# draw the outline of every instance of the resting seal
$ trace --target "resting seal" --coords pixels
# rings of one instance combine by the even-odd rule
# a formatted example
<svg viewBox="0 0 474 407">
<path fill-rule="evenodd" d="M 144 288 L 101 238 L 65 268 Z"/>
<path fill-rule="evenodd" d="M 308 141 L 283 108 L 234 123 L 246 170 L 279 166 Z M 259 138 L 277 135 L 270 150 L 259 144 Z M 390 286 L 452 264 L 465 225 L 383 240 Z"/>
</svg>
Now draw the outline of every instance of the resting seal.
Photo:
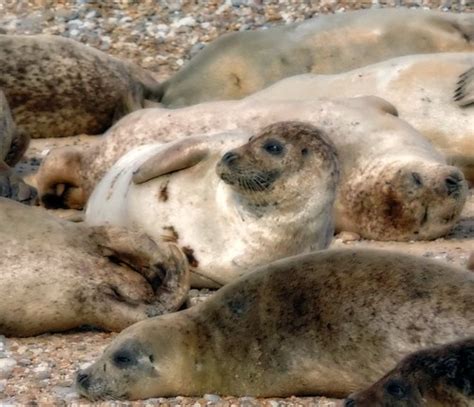
<svg viewBox="0 0 474 407">
<path fill-rule="evenodd" d="M 466 407 L 474 405 L 474 337 L 434 348 L 421 350 L 406 357 L 391 371 L 378 381 L 367 389 L 350 396 L 344 403 L 344 407 L 375 407 L 394 406 L 420 407 L 427 406 L 450 407 Z"/>
<path fill-rule="evenodd" d="M 77 375 L 78 392 L 92 400 L 107 398 L 143 399 L 164 396 L 201 396 L 207 393 L 224 395 L 266 397 L 283 397 L 293 395 L 323 395 L 341 397 L 370 384 L 409 353 L 424 347 L 456 340 L 474 333 L 474 273 L 433 260 L 378 250 L 327 250 L 282 260 L 261 268 L 222 288 L 207 301 L 184 311 L 140 322 L 126 329 L 115 338 L 98 361 Z"/>
<path fill-rule="evenodd" d="M 214 100 L 239 99 L 266 87 L 283 78 L 304 73 L 333 74 L 347 71 L 398 56 L 428 53 L 474 51 L 474 15 L 405 9 L 404 8 L 354 11 L 322 16 L 299 23 L 279 26 L 264 30 L 242 32 L 227 34 L 213 42 L 197 55 L 182 69 L 162 85 L 162 102 L 165 106 L 178 107 Z"/>
<path fill-rule="evenodd" d="M 457 168 L 447 165 L 444 159 L 423 136 L 405 122 L 397 118 L 395 107 L 375 96 L 355 99 L 298 101 L 288 102 L 230 101 L 207 103 L 177 110 L 159 109 L 146 109 L 132 113 L 118 123 L 92 147 L 83 152 L 74 148 L 52 150 L 45 159 L 38 173 L 37 183 L 42 203 L 48 207 L 82 207 L 96 184 L 115 161 L 132 147 L 154 142 L 172 141 L 185 136 L 229 131 L 239 129 L 253 134 L 266 125 L 283 120 L 299 120 L 311 123 L 327 134 L 338 150 L 342 177 L 336 201 L 336 229 L 353 231 L 366 238 L 381 240 L 405 240 L 432 239 L 446 234 L 458 220 L 466 198 L 467 188 L 463 175 Z"/>
<path fill-rule="evenodd" d="M 0 35 L 0 84 L 12 109 L 14 118 L 19 128 L 33 138 L 71 136 L 84 133 L 93 135 L 103 133 L 112 123 L 128 113 L 143 107 L 145 99 L 159 99 L 158 84 L 149 73 L 134 64 L 120 60 L 76 41 L 58 36 L 37 35 L 33 36 L 21 35 Z"/>
<path fill-rule="evenodd" d="M 467 53 L 449 53 L 418 55 L 412 55 L 393 59 L 337 75 L 316 75 L 310 74 L 300 75 L 285 79 L 249 97 L 252 100 L 266 101 L 271 100 L 302 100 L 323 97 L 332 98 L 371 95 L 382 97 L 396 106 L 400 117 L 408 122 L 430 140 L 446 157 L 448 162 L 461 168 L 466 178 L 474 184 L 474 74 L 468 74 L 470 68 L 474 66 L 474 52 Z"/>
<path fill-rule="evenodd" d="M 2 91 L 0 89 L 0 197 L 10 198 L 26 204 L 32 204 L 37 202 L 37 194 L 36 189 L 26 184 L 19 176 L 15 174 L 12 168 L 21 159 L 29 144 L 29 138 L 25 133 L 18 130 L 14 123 L 8 103 Z"/>
<path fill-rule="evenodd" d="M 172 244 L 156 244 L 144 234 L 123 229 L 107 227 L 92 228 L 58 219 L 47 214 L 44 209 L 28 207 L 9 200 L 0 199 L 0 243 L 2 250 L 0 261 L 0 334 L 11 336 L 29 336 L 49 332 L 63 331 L 86 324 L 109 330 L 118 331 L 142 319 L 178 309 L 185 299 L 189 288 L 189 276 L 186 260 Z"/>
<path fill-rule="evenodd" d="M 118 161 L 97 186 L 87 205 L 85 220 L 90 225 L 105 224 L 128 227 L 134 225 L 154 239 L 166 239 L 177 243 L 187 256 L 193 273 L 192 286 L 218 287 L 259 265 L 299 253 L 327 248 L 334 232 L 332 212 L 339 172 L 335 148 L 322 132 L 310 125 L 298 122 L 280 122 L 266 127 L 250 141 L 247 133 L 225 134 L 206 137 L 192 137 L 164 145 L 146 145 L 133 150 Z"/>
</svg>

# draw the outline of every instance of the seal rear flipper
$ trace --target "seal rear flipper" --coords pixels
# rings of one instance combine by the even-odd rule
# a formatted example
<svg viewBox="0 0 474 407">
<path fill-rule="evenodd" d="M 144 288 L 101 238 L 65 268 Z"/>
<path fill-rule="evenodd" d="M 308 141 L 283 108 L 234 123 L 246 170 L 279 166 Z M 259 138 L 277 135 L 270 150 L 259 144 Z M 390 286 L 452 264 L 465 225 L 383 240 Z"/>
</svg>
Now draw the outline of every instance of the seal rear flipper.
<svg viewBox="0 0 474 407">
<path fill-rule="evenodd" d="M 184 255 L 173 243 L 157 243 L 144 233 L 120 227 L 106 226 L 91 227 L 91 239 L 102 255 L 109 258 L 112 262 L 126 265 L 143 276 L 149 283 L 155 293 L 153 301 L 144 305 L 146 316 L 153 316 L 177 310 L 184 302 L 190 288 L 190 278 L 188 264 Z"/>
<path fill-rule="evenodd" d="M 162 175 L 194 166 L 206 158 L 209 152 L 207 142 L 209 137 L 193 137 L 187 138 L 165 145 L 153 156 L 145 161 L 133 174 L 133 183 L 140 184 Z"/>
<path fill-rule="evenodd" d="M 455 89 L 453 98 L 456 103 L 460 106 L 466 106 L 474 103 L 474 67 L 471 67 L 470 69 L 460 75 Z"/>
<path fill-rule="evenodd" d="M 3 161 L 0 161 L 0 197 L 8 198 L 27 205 L 35 205 L 37 202 L 37 192 L 35 188 L 25 183 L 20 177 L 15 174 L 11 168 L 6 165 Z"/>
</svg>

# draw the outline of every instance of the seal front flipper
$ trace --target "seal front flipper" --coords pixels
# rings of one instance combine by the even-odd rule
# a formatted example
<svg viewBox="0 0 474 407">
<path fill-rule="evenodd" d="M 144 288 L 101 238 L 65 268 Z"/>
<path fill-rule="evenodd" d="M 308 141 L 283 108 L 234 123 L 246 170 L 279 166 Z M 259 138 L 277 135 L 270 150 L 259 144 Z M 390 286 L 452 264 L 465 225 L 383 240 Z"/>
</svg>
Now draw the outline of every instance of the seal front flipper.
<svg viewBox="0 0 474 407">
<path fill-rule="evenodd" d="M 150 284 L 155 294 L 153 302 L 146 304 L 144 311 L 147 317 L 155 316 L 168 312 L 176 311 L 185 302 L 190 286 L 189 268 L 185 256 L 173 243 L 157 243 L 144 233 L 120 227 L 104 226 L 92 227 L 91 236 L 93 243 L 97 245 L 99 252 L 113 262 L 126 265 L 143 276 Z"/>
<path fill-rule="evenodd" d="M 208 137 L 201 136 L 184 139 L 171 143 L 163 148 L 156 154 L 144 162 L 133 174 L 133 183 L 140 184 L 162 175 L 194 166 L 206 158 L 209 154 Z"/>
<path fill-rule="evenodd" d="M 466 106 L 474 103 L 474 67 L 471 68 L 459 76 L 459 78 L 453 97 L 455 102 L 460 106 Z"/>
</svg>

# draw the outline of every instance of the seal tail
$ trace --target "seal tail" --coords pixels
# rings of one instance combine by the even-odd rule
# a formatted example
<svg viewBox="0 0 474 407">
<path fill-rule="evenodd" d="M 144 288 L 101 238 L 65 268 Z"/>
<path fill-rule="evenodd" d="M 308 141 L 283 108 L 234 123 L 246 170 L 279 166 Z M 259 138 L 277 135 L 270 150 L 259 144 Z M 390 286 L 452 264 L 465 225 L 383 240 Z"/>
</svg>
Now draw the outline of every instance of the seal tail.
<svg viewBox="0 0 474 407">
<path fill-rule="evenodd" d="M 453 97 L 454 100 L 458 105 L 463 107 L 474 103 L 474 67 L 472 67 L 460 75 L 457 82 Z"/>
</svg>

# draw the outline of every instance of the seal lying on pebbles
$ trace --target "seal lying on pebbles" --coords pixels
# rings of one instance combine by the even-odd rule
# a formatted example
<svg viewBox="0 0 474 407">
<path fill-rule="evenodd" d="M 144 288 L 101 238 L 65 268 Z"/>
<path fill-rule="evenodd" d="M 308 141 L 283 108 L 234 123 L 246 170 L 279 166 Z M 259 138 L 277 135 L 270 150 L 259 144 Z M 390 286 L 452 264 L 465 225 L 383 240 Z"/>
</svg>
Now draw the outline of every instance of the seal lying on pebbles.
<svg viewBox="0 0 474 407">
<path fill-rule="evenodd" d="M 178 107 L 214 100 L 238 99 L 257 91 L 283 78 L 304 73 L 330 74 L 343 72 L 398 56 L 427 53 L 474 51 L 474 15 L 403 9 L 381 9 L 354 11 L 326 15 L 299 23 L 279 26 L 264 30 L 233 33 L 225 35 L 209 45 L 176 74 L 162 84 L 162 102 L 165 106 Z"/>
<path fill-rule="evenodd" d="M 305 252 L 327 248 L 334 232 L 332 212 L 339 172 L 335 148 L 322 132 L 310 125 L 299 122 L 280 122 L 268 126 L 249 140 L 249 133 L 225 134 L 205 137 L 192 137 L 163 145 L 146 145 L 133 150 L 118 161 L 97 186 L 87 205 L 85 220 L 91 225 L 135 226 L 153 238 L 171 240 L 179 245 L 188 258 L 193 274 L 192 286 L 218 287 L 231 281 L 255 267 L 282 258 Z"/>
<path fill-rule="evenodd" d="M 419 407 L 428 406 L 451 407 L 466 407 L 474 405 L 474 337 L 464 340 L 433 348 L 419 351 L 406 357 L 391 371 L 368 389 L 350 396 L 344 403 L 344 407 L 373 407 L 396 406 Z"/>
<path fill-rule="evenodd" d="M 434 344 L 453 341 L 474 333 L 474 273 L 433 260 L 379 250 L 327 250 L 285 259 L 261 268 L 222 288 L 207 301 L 184 311 L 140 322 L 126 329 L 115 338 L 98 361 L 77 375 L 77 390 L 91 400 L 110 398 L 142 399 L 163 396 L 198 396 L 208 393 L 224 395 L 249 395 L 259 397 L 283 397 L 293 395 L 321 395 L 341 397 L 370 384 L 409 353 Z"/>
<path fill-rule="evenodd" d="M 146 109 L 132 113 L 118 123 L 95 145 L 83 152 L 74 148 L 52 150 L 45 159 L 37 175 L 37 183 L 42 203 L 48 207 L 82 207 L 95 185 L 116 160 L 132 147 L 154 142 L 166 142 L 190 135 L 215 133 L 239 129 L 253 134 L 266 125 L 283 120 L 299 120 L 309 122 L 322 130 L 336 146 L 341 164 L 342 176 L 335 207 L 336 229 L 356 232 L 364 238 L 383 240 L 406 240 L 433 239 L 447 233 L 458 220 L 466 198 L 466 183 L 461 172 L 457 168 L 446 165 L 445 160 L 426 139 L 405 122 L 394 116 L 395 108 L 384 100 L 373 96 L 355 99 L 298 101 L 288 102 L 226 101 L 203 104 L 177 110 L 159 109 Z"/>
<path fill-rule="evenodd" d="M 0 334 L 11 336 L 29 336 L 49 332 L 63 331 L 86 324 L 109 330 L 118 331 L 142 319 L 178 309 L 185 299 L 189 288 L 189 276 L 187 262 L 173 244 L 156 244 L 144 234 L 123 229 L 108 227 L 91 228 L 84 225 L 67 222 L 51 216 L 41 208 L 31 208 L 6 199 L 0 199 L 0 243 L 2 250 L 0 261 Z"/>
<path fill-rule="evenodd" d="M 396 106 L 400 116 L 433 142 L 436 147 L 446 156 L 448 161 L 462 169 L 466 178 L 474 184 L 474 103 L 474 74 L 465 73 L 474 65 L 474 52 L 468 53 L 447 53 L 405 56 L 337 75 L 316 75 L 310 74 L 300 75 L 285 79 L 249 97 L 253 100 L 298 100 L 322 97 L 332 98 L 371 95 L 382 97 Z"/>
<path fill-rule="evenodd" d="M 0 89 L 0 197 L 10 198 L 26 204 L 32 204 L 36 202 L 37 194 L 36 189 L 26 184 L 11 168 L 20 160 L 27 148 L 29 143 L 29 139 L 26 134 L 16 129 L 9 106 L 2 91 Z"/>
<path fill-rule="evenodd" d="M 99 134 L 104 132 L 112 123 L 128 113 L 144 107 L 144 99 L 159 100 L 158 84 L 149 73 L 134 64 L 117 59 L 102 52 L 72 40 L 58 36 L 36 35 L 0 35 L 0 86 L 4 91 L 12 109 L 14 118 L 19 128 L 34 138 L 72 136 L 78 134 Z"/>
</svg>

